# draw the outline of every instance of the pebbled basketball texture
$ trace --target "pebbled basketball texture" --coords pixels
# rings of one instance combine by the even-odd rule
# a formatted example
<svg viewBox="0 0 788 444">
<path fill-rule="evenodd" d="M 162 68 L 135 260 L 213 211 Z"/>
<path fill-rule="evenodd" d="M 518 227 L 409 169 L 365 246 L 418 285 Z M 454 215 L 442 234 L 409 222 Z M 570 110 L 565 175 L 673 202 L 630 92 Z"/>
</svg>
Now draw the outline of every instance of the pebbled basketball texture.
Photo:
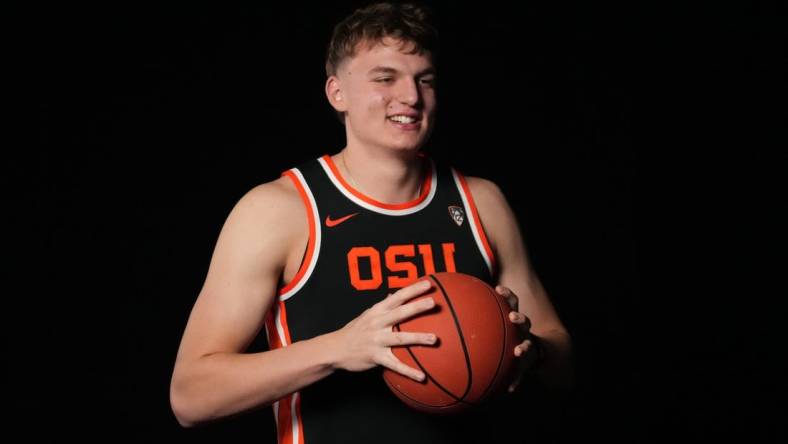
<svg viewBox="0 0 788 444">
<path fill-rule="evenodd" d="M 420 411 L 435 414 L 454 414 L 476 406 L 502 392 L 517 368 L 513 349 L 521 340 L 521 335 L 516 325 L 509 320 L 508 315 L 511 310 L 504 298 L 485 282 L 473 276 L 455 272 L 442 272 L 422 277 L 418 280 L 433 280 L 433 290 L 412 299 L 408 303 L 430 297 L 437 303 L 433 309 L 394 325 L 393 331 L 435 333 L 438 339 L 436 345 L 413 345 L 391 348 L 394 355 L 407 365 L 422 370 L 427 376 L 424 382 L 419 382 L 383 367 L 383 378 L 393 393 L 409 406 Z"/>
</svg>

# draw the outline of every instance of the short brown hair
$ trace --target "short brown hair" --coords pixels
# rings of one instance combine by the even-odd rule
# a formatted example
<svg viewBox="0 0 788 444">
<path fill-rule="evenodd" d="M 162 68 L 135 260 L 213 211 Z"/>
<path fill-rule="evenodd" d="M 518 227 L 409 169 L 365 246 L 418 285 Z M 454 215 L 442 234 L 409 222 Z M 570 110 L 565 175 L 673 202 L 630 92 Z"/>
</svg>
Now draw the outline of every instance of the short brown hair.
<svg viewBox="0 0 788 444">
<path fill-rule="evenodd" d="M 335 26 L 328 47 L 326 61 L 326 70 L 327 76 L 335 75 L 338 66 L 345 59 L 354 55 L 360 42 L 379 43 L 386 37 L 391 37 L 406 42 L 412 42 L 414 46 L 412 53 L 418 53 L 429 52 L 435 65 L 438 46 L 437 32 L 429 21 L 430 10 L 425 6 L 419 6 L 412 4 L 375 3 L 364 8 L 358 9 Z"/>
</svg>

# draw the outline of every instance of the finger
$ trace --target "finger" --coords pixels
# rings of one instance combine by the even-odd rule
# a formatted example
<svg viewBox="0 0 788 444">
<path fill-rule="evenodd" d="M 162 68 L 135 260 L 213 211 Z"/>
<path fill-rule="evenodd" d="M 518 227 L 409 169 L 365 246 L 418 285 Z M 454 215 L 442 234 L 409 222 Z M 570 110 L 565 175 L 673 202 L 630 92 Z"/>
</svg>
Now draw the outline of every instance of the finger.
<svg viewBox="0 0 788 444">
<path fill-rule="evenodd" d="M 514 348 L 514 354 L 517 358 L 521 356 L 529 350 L 532 344 L 533 343 L 529 340 L 525 340 Z"/>
<path fill-rule="evenodd" d="M 437 341 L 437 337 L 433 334 L 427 333 L 405 332 L 395 332 L 390 335 L 387 335 L 383 345 L 390 347 L 395 346 L 401 346 L 417 344 L 426 345 L 434 345 Z"/>
<path fill-rule="evenodd" d="M 426 297 L 416 301 L 405 304 L 394 309 L 385 314 L 382 318 L 384 325 L 388 326 L 396 324 L 414 316 L 429 310 L 435 306 L 435 300 L 431 297 Z"/>
<path fill-rule="evenodd" d="M 390 310 L 401 305 L 411 299 L 426 292 L 434 286 L 430 279 L 424 279 L 416 282 L 397 291 L 389 296 L 381 302 L 383 309 Z"/>
<path fill-rule="evenodd" d="M 512 310 L 517 311 L 519 303 L 517 296 L 508 288 L 501 285 L 497 285 L 495 289 L 507 302 Z"/>
<path fill-rule="evenodd" d="M 509 383 L 508 392 L 510 393 L 514 392 L 520 384 L 524 373 L 525 373 L 526 365 L 524 360 L 518 358 L 517 363 L 517 369 L 515 377 L 512 382 Z M 530 346 L 530 341 L 527 340 L 515 347 L 515 356 L 519 358 L 522 354 L 526 352 Z"/>
<path fill-rule="evenodd" d="M 524 326 L 526 330 L 530 330 L 531 326 L 531 322 L 529 318 L 525 314 L 518 312 L 513 311 L 509 313 L 510 322 Z"/>
<path fill-rule="evenodd" d="M 413 368 L 401 362 L 389 349 L 388 351 L 381 360 L 380 364 L 396 372 L 412 379 L 421 383 L 426 378 L 425 374 L 421 371 Z"/>
</svg>

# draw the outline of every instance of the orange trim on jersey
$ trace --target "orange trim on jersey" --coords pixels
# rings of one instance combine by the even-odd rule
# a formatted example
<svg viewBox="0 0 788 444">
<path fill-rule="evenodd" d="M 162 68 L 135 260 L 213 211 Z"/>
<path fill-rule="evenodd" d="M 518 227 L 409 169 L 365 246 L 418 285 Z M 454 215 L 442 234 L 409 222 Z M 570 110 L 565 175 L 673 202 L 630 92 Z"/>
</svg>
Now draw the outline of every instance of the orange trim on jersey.
<svg viewBox="0 0 788 444">
<path fill-rule="evenodd" d="M 284 301 L 277 301 L 277 306 L 275 311 L 273 307 L 269 309 L 267 321 L 269 341 L 269 348 L 272 349 L 281 348 L 292 343 L 287 322 L 286 306 Z M 284 335 L 284 344 L 279 334 L 276 323 L 276 319 L 277 309 L 279 315 L 280 321 Z"/>
<path fill-rule="evenodd" d="M 322 157 L 325 161 L 334 175 L 346 190 L 358 198 L 369 204 L 383 209 L 394 210 L 401 210 L 415 207 L 425 200 L 429 194 L 432 184 L 432 175 L 433 175 L 431 162 L 427 162 L 427 170 L 421 188 L 420 196 L 414 200 L 400 204 L 389 204 L 378 201 L 362 193 L 350 185 L 342 176 L 333 161 L 330 155 L 327 154 Z M 419 153 L 419 158 L 425 159 L 424 153 Z"/>
<path fill-rule="evenodd" d="M 298 392 L 298 396 L 296 400 L 295 409 L 296 414 L 298 419 L 299 439 L 299 444 L 305 443 L 305 439 L 303 425 L 303 417 L 301 413 L 301 399 L 302 397 L 300 392 Z"/>
<path fill-rule="evenodd" d="M 314 216 L 313 208 L 304 188 L 297 176 L 290 170 L 282 172 L 282 176 L 288 176 L 294 183 L 298 191 L 305 206 L 308 218 L 309 230 L 309 238 L 306 255 L 297 273 L 291 281 L 279 290 L 280 296 L 286 293 L 296 286 L 304 276 L 311 262 L 314 251 L 316 235 L 316 222 Z"/>
<path fill-rule="evenodd" d="M 300 395 L 296 398 L 295 409 L 296 420 L 299 429 L 298 436 L 298 442 L 294 442 L 292 430 L 293 429 L 291 412 L 294 393 L 289 395 L 281 401 L 279 406 L 280 418 L 285 426 L 281 430 L 280 435 L 283 434 L 285 436 L 281 436 L 280 443 L 295 444 L 304 444 L 303 425 L 303 419 L 300 410 Z M 288 326 L 287 318 L 286 305 L 284 301 L 279 301 L 279 314 L 280 320 L 285 337 L 286 345 L 292 344 L 292 341 Z M 282 414 L 284 408 L 287 414 Z"/>
<path fill-rule="evenodd" d="M 292 344 L 292 340 L 289 331 L 287 319 L 286 306 L 284 301 L 279 301 L 279 310 L 280 320 L 285 336 L 285 340 L 287 345 Z"/>
<path fill-rule="evenodd" d="M 303 423 L 300 408 L 300 404 L 301 396 L 299 395 L 295 401 L 295 410 L 298 426 L 298 442 L 294 440 L 293 428 L 291 412 L 291 407 L 293 403 L 293 397 L 297 395 L 293 393 L 281 399 L 279 408 L 280 414 L 278 421 L 277 435 L 279 444 L 304 444 L 305 441 L 303 433 Z"/>
<path fill-rule="evenodd" d="M 277 349 L 282 347 L 282 345 L 276 325 L 275 314 L 275 310 L 269 309 L 268 315 L 266 321 L 266 326 L 268 335 L 269 345 L 269 349 L 272 350 Z"/>
<path fill-rule="evenodd" d="M 276 420 L 277 426 L 277 442 L 281 444 L 304 444 L 303 420 L 301 414 L 300 403 L 301 399 L 300 392 L 296 392 L 300 395 L 296 398 L 295 407 L 295 413 L 298 426 L 298 442 L 294 442 L 293 426 L 292 407 L 293 397 L 296 393 L 292 393 L 279 400 L 278 413 Z M 285 345 L 291 345 L 292 341 L 287 322 L 286 305 L 284 301 L 278 301 L 276 309 L 270 309 L 267 316 L 266 327 L 268 329 L 269 345 L 270 350 L 281 348 Z M 276 327 L 276 319 L 277 309 L 281 326 L 284 333 L 284 345 L 282 339 L 279 335 L 279 331 Z"/>
<path fill-rule="evenodd" d="M 473 198 L 468 185 L 463 174 L 455 169 L 467 199 L 470 206 L 477 231 L 484 247 L 490 259 L 493 277 L 495 275 L 495 271 L 497 267 L 495 257 L 491 248 L 484 230 Z"/>
<path fill-rule="evenodd" d="M 293 393 L 279 400 L 279 414 L 277 432 L 279 444 L 298 444 L 293 442 L 291 407 Z"/>
</svg>

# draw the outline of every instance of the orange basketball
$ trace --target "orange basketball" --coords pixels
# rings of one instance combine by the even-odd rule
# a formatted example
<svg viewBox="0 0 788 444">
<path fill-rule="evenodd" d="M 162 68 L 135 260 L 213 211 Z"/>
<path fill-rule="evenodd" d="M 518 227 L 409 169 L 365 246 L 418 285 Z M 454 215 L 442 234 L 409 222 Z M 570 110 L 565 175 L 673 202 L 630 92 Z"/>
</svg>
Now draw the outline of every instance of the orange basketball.
<svg viewBox="0 0 788 444">
<path fill-rule="evenodd" d="M 438 339 L 436 345 L 413 345 L 391 348 L 394 355 L 405 364 L 423 371 L 426 376 L 425 381 L 419 382 L 386 368 L 382 369 L 384 380 L 393 393 L 409 406 L 424 412 L 440 414 L 454 414 L 477 405 L 502 391 L 506 383 L 510 382 L 516 367 L 514 347 L 522 341 L 519 329 L 509 319 L 510 308 L 505 299 L 484 281 L 464 273 L 442 272 L 420 278 L 433 280 L 433 290 L 412 299 L 408 303 L 429 297 L 435 300 L 435 308 L 395 325 L 394 331 L 434 333 Z"/>
</svg>

